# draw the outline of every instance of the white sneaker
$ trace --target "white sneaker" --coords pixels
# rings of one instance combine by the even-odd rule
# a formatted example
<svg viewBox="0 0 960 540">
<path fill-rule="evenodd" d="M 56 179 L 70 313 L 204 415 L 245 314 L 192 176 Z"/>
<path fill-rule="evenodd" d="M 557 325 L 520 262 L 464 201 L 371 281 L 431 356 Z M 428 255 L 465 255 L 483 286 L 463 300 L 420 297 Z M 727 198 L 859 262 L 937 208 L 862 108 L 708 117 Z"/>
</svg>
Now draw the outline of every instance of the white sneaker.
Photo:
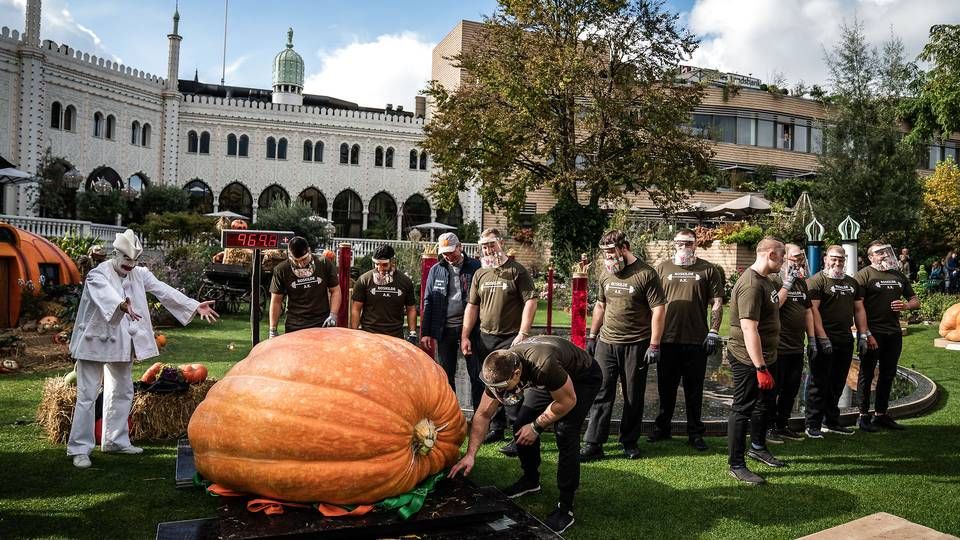
<svg viewBox="0 0 960 540">
<path fill-rule="evenodd" d="M 84 454 L 78 455 L 73 455 L 73 464 L 75 467 L 83 469 L 88 468 L 92 465 L 92 463 L 88 455 Z"/>
<path fill-rule="evenodd" d="M 103 452 L 108 453 L 135 454 L 139 454 L 143 453 L 143 449 L 132 445 L 123 447 L 116 445 L 105 445 L 102 449 Z"/>
</svg>

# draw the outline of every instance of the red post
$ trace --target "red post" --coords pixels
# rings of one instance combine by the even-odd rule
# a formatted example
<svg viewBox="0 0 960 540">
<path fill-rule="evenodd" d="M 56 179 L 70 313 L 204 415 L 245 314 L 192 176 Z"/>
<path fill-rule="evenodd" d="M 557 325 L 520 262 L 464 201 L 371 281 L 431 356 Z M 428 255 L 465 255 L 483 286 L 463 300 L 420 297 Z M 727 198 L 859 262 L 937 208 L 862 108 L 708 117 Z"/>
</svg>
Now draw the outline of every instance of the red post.
<svg viewBox="0 0 960 540">
<path fill-rule="evenodd" d="M 421 259 L 421 273 L 420 296 L 421 301 L 420 306 L 420 335 L 423 336 L 423 321 L 422 317 L 425 295 L 427 294 L 426 287 L 428 274 L 430 270 L 438 261 L 438 256 L 429 246 L 425 249 Z M 431 347 L 424 350 L 433 358 L 435 354 L 435 348 Z"/>
<path fill-rule="evenodd" d="M 589 263 L 586 254 L 582 254 L 580 262 L 575 267 L 572 277 L 571 328 L 571 341 L 576 345 L 585 349 L 586 327 L 586 318 L 588 291 L 588 271 Z"/>
<path fill-rule="evenodd" d="M 548 269 L 547 280 L 547 302 L 546 325 L 546 335 L 553 335 L 552 326 L 553 300 L 554 294 L 554 269 L 551 265 Z"/>
<path fill-rule="evenodd" d="M 338 268 L 338 279 L 341 292 L 341 303 L 337 318 L 339 327 L 349 328 L 348 320 L 349 316 L 350 296 L 350 280 L 351 282 L 350 270 L 352 262 L 352 251 L 350 243 L 342 243 L 339 245 Z"/>
</svg>

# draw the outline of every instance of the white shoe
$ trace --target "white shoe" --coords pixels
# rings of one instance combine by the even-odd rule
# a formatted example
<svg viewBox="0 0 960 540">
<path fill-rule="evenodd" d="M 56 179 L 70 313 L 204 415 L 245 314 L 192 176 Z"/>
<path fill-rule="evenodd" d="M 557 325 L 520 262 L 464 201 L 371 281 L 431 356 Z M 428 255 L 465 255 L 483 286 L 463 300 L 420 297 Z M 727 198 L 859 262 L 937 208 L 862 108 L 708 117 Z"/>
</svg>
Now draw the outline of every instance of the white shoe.
<svg viewBox="0 0 960 540">
<path fill-rule="evenodd" d="M 73 455 L 73 464 L 75 467 L 83 469 L 88 468 L 92 465 L 92 463 L 88 455 L 84 454 L 78 455 Z"/>
<path fill-rule="evenodd" d="M 143 453 L 143 449 L 132 445 L 124 447 L 121 447 L 117 445 L 105 445 L 102 449 L 103 452 L 108 453 L 135 454 L 139 454 Z"/>
</svg>

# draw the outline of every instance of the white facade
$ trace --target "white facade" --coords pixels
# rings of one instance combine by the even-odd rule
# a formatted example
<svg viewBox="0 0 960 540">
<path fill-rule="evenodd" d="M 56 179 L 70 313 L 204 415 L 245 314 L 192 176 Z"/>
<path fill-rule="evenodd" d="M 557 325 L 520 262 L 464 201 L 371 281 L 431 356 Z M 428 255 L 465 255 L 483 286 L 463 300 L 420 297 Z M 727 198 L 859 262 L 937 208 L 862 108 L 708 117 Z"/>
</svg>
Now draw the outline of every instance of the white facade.
<svg viewBox="0 0 960 540">
<path fill-rule="evenodd" d="M 177 32 L 177 15 L 169 41 L 167 79 L 152 75 L 48 41 L 39 42 L 39 0 L 28 0 L 26 33 L 0 28 L 0 155 L 22 171 L 37 173 L 45 149 L 72 162 L 86 178 L 108 166 L 125 182 L 136 173 L 151 184 L 170 184 L 183 187 L 195 179 L 203 182 L 213 194 L 213 210 L 223 209 L 220 193 L 231 183 L 239 183 L 250 192 L 254 220 L 261 194 L 273 185 L 280 186 L 293 201 L 307 188 L 316 188 L 326 200 L 327 218 L 334 218 L 334 199 L 345 190 L 353 190 L 362 202 L 363 225 L 366 229 L 370 201 L 381 191 L 389 195 L 397 206 L 398 235 L 404 202 L 418 193 L 424 197 L 431 180 L 432 160 L 421 170 L 419 141 L 423 138 L 423 119 L 384 110 L 315 107 L 199 95 L 181 91 L 177 82 L 169 79 L 177 74 L 181 37 Z M 32 215 L 28 185 L 6 185 L 0 214 Z M 481 220 L 480 197 L 467 191 L 459 197 L 464 221 Z M 228 136 L 247 136 L 247 156 L 228 155 Z M 322 161 L 304 160 L 304 141 L 323 142 Z M 267 158 L 268 137 L 276 143 L 286 139 L 286 159 Z M 360 146 L 356 164 L 340 164 L 340 147 L 345 142 L 351 151 Z M 377 149 L 393 149 L 393 167 L 375 164 Z M 411 150 L 417 151 L 417 168 L 409 168 Z M 436 207 L 430 203 L 431 219 L 436 217 Z"/>
</svg>

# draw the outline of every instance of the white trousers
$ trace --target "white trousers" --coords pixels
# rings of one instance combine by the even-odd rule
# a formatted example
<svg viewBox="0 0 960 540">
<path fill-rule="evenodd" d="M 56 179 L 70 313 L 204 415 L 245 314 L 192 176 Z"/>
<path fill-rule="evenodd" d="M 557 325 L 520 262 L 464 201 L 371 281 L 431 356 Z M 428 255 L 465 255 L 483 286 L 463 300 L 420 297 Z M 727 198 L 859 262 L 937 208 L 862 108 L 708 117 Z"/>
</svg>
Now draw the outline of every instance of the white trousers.
<svg viewBox="0 0 960 540">
<path fill-rule="evenodd" d="M 89 455 L 95 447 L 95 406 L 101 383 L 103 383 L 103 416 L 101 441 L 103 446 L 109 445 L 123 447 L 130 446 L 128 420 L 134 394 L 131 372 L 133 362 L 102 362 L 83 360 L 78 360 L 76 365 L 77 379 L 77 398 L 67 448 L 67 455 Z"/>
</svg>

